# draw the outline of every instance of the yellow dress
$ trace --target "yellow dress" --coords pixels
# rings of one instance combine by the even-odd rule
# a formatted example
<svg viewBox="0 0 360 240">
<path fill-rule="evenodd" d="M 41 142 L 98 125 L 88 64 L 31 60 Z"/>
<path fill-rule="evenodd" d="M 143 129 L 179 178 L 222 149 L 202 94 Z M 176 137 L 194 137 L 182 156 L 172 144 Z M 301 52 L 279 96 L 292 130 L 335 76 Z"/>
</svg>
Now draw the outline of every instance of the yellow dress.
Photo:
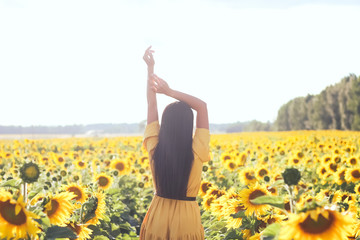
<svg viewBox="0 0 360 240">
<path fill-rule="evenodd" d="M 191 201 L 168 199 L 154 195 L 154 196 L 142 224 L 140 232 L 140 240 L 200 240 L 204 239 L 204 230 L 201 222 L 200 213 L 200 209 L 197 201 Z M 209 147 L 210 135 L 208 129 L 200 128 L 196 128 L 193 140 L 193 145 L 194 159 L 192 168 L 190 174 L 187 189 L 186 197 L 196 197 L 199 191 L 201 181 L 201 177 L 203 162 L 209 161 Z M 148 150 L 152 173 L 154 174 L 151 156 L 158 142 L 158 135 L 160 127 L 158 120 L 147 125 L 144 135 L 144 146 Z M 154 181 L 155 177 L 153 175 L 153 186 L 156 186 Z"/>
</svg>

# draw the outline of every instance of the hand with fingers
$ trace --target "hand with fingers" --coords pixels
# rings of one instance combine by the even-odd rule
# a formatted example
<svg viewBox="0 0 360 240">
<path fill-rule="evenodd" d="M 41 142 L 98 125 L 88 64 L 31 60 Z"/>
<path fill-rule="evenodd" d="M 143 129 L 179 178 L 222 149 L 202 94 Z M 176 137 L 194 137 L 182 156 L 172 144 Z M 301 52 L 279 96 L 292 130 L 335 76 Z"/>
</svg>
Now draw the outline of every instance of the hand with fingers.
<svg viewBox="0 0 360 240">
<path fill-rule="evenodd" d="M 168 96 L 170 96 L 171 90 L 171 89 L 166 81 L 154 74 L 153 74 L 151 78 L 152 80 L 152 86 L 151 88 L 154 92 L 167 95 Z"/>
<path fill-rule="evenodd" d="M 153 46 L 151 46 L 147 48 L 144 54 L 143 59 L 146 63 L 148 67 L 148 71 L 151 75 L 153 73 L 154 69 L 155 62 L 153 56 L 154 51 L 150 48 Z"/>
</svg>

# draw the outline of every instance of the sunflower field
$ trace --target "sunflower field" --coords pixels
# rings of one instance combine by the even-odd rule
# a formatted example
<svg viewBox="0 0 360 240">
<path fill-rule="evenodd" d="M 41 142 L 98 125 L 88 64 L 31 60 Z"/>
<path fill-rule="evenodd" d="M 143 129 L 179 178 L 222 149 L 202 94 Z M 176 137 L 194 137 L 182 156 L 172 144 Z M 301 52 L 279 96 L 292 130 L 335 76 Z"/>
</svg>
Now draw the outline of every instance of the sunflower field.
<svg viewBox="0 0 360 240">
<path fill-rule="evenodd" d="M 295 131 L 293 132 L 267 132 L 228 134 L 212 134 L 209 155 L 210 161 L 203 166 L 203 178 L 198 197 L 206 240 L 231 239 L 277 239 L 281 240 L 316 239 L 360 239 L 360 211 L 360 132 L 332 131 Z M 142 136 L 109 138 L 76 138 L 33 140 L 0 140 L 0 239 L 138 239 L 141 224 L 153 196 L 153 188 L 148 156 L 142 144 Z"/>
</svg>

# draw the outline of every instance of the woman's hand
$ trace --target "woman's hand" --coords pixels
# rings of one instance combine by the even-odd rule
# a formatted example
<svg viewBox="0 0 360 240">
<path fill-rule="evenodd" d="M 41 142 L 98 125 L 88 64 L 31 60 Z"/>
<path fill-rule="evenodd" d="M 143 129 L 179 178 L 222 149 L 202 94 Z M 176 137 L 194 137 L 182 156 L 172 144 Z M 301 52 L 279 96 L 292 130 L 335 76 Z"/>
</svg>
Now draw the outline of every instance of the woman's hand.
<svg viewBox="0 0 360 240">
<path fill-rule="evenodd" d="M 168 96 L 170 96 L 171 91 L 172 91 L 167 82 L 156 75 L 154 73 L 151 77 L 152 81 L 151 80 L 152 84 L 151 89 L 156 93 L 164 94 Z"/>
<path fill-rule="evenodd" d="M 149 73 L 153 73 L 154 67 L 155 62 L 153 56 L 154 51 L 152 50 L 151 49 L 152 46 L 151 46 L 147 48 L 144 54 L 143 58 L 146 63 L 147 64 Z"/>
</svg>

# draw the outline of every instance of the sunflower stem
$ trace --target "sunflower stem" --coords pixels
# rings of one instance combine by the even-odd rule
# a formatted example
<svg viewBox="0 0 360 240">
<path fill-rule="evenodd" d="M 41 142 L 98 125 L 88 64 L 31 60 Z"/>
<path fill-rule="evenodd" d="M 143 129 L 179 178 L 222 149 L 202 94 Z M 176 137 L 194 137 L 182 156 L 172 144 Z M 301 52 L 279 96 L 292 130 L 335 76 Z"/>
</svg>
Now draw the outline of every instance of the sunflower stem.
<svg viewBox="0 0 360 240">
<path fill-rule="evenodd" d="M 22 190 L 22 192 L 24 201 L 26 204 L 27 198 L 27 183 L 25 182 L 23 182 L 22 187 L 23 192 Z"/>
<path fill-rule="evenodd" d="M 289 186 L 289 191 L 290 199 L 289 197 L 290 205 L 290 209 L 291 213 L 295 213 L 294 198 L 293 186 Z"/>
</svg>

